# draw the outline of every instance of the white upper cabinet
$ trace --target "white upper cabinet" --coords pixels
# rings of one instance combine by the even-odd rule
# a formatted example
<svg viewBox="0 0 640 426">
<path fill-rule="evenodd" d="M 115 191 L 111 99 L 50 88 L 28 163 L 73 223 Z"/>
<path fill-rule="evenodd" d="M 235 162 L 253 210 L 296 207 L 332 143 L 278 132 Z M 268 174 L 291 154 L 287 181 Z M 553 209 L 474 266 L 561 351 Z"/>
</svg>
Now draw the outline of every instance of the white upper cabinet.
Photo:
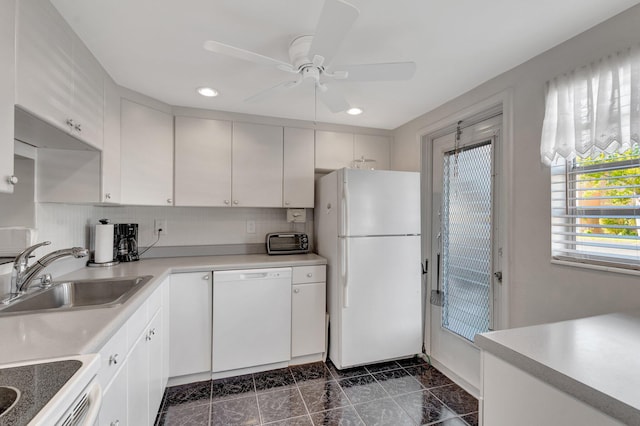
<svg viewBox="0 0 640 426">
<path fill-rule="evenodd" d="M 283 176 L 283 207 L 301 207 L 313 208 L 314 204 L 314 160 L 315 156 L 314 143 L 314 132 L 312 129 L 290 128 L 284 128 L 284 153 Z"/>
<path fill-rule="evenodd" d="M 104 82 L 105 76 L 99 63 L 78 37 L 74 35 L 73 52 L 73 61 L 74 81 L 71 109 L 72 118 L 78 123 L 73 127 L 77 137 L 97 148 L 103 148 L 104 120 Z"/>
<path fill-rule="evenodd" d="M 282 207 L 283 149 L 283 127 L 275 126 L 233 122 L 232 187 L 232 205 L 239 207 Z"/>
<path fill-rule="evenodd" d="M 366 135 L 341 132 L 323 131 L 316 131 L 316 141 L 315 154 L 316 152 L 315 168 L 323 170 L 334 170 L 346 167 L 351 167 L 354 162 L 362 159 L 375 160 L 374 169 L 389 169 L 391 141 L 390 137 L 379 135 Z"/>
<path fill-rule="evenodd" d="M 121 126 L 120 128 L 121 113 L 120 109 L 121 105 L 120 96 L 117 85 L 108 77 L 104 79 L 104 142 L 102 151 L 101 174 L 101 200 L 105 203 L 120 203 L 121 199 L 121 168 L 120 164 L 121 148 Z"/>
<path fill-rule="evenodd" d="M 354 158 L 353 134 L 349 133 L 326 131 L 316 131 L 315 160 L 315 168 L 325 170 L 334 170 L 350 166 Z"/>
<path fill-rule="evenodd" d="M 354 139 L 354 160 L 359 160 L 363 159 L 371 160 L 375 160 L 375 169 L 384 170 L 389 169 L 390 148 L 390 138 L 385 136 L 355 134 Z"/>
<path fill-rule="evenodd" d="M 15 49 L 14 20 L 15 0 L 3 0 L 0 4 L 0 192 L 13 192 L 14 183 L 12 181 L 14 170 L 14 111 Z"/>
<path fill-rule="evenodd" d="M 23 0 L 18 3 L 17 22 L 16 77 L 16 104 L 32 114 L 97 148 L 102 148 L 103 136 L 103 70 L 97 61 L 71 29 L 49 1 L 35 0 Z"/>
<path fill-rule="evenodd" d="M 121 98 L 121 200 L 122 204 L 139 205 L 173 205 L 173 116 L 169 114 L 147 106 Z"/>
<path fill-rule="evenodd" d="M 175 206 L 231 206 L 231 169 L 232 147 L 232 122 L 226 121 L 177 116 L 175 120 Z"/>
</svg>

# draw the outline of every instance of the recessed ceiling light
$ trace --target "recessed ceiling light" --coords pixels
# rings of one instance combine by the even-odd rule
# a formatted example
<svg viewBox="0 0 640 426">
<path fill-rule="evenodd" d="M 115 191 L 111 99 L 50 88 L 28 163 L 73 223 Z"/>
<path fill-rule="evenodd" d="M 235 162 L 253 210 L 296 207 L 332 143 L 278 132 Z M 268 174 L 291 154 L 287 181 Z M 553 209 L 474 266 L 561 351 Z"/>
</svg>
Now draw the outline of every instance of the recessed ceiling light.
<svg viewBox="0 0 640 426">
<path fill-rule="evenodd" d="M 201 87 L 197 89 L 197 92 L 201 95 L 207 97 L 213 97 L 218 96 L 219 92 L 216 90 L 212 88 L 206 87 Z"/>
<path fill-rule="evenodd" d="M 357 107 L 355 107 L 348 109 L 346 112 L 351 115 L 359 115 L 363 113 L 363 111 L 362 109 Z"/>
</svg>

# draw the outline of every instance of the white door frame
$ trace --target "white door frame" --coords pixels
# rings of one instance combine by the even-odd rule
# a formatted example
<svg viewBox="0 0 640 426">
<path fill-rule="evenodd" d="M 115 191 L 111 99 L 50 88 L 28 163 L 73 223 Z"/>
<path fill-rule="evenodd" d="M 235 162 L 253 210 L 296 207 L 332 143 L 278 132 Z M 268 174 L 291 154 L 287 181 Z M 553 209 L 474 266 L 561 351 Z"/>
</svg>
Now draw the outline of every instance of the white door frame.
<svg viewBox="0 0 640 426">
<path fill-rule="evenodd" d="M 431 199 L 432 175 L 431 171 L 432 157 L 432 144 L 433 140 L 454 130 L 459 121 L 467 121 L 471 118 L 479 116 L 486 112 L 500 107 L 502 111 L 502 133 L 500 155 L 494 161 L 499 161 L 503 175 L 500 186 L 496 187 L 499 198 L 498 215 L 502 224 L 502 242 L 496 249 L 502 253 L 502 283 L 499 290 L 499 308 L 495 313 L 494 330 L 509 328 L 509 279 L 513 272 L 513 266 L 509 255 L 512 244 L 512 219 L 509 213 L 513 211 L 514 197 L 509 197 L 513 192 L 513 121 L 512 90 L 508 89 L 473 105 L 453 113 L 446 117 L 418 130 L 417 137 L 421 152 L 421 172 L 423 260 L 429 259 L 429 269 L 424 288 L 424 346 L 427 355 L 431 355 L 431 331 L 428 323 L 431 315 L 431 306 L 428 302 L 430 291 L 431 274 L 435 272 L 435 261 L 431 254 L 432 232 L 431 214 L 432 210 Z M 441 365 L 435 360 L 434 364 L 451 377 L 472 394 L 479 396 L 479 390 L 454 372 Z"/>
</svg>

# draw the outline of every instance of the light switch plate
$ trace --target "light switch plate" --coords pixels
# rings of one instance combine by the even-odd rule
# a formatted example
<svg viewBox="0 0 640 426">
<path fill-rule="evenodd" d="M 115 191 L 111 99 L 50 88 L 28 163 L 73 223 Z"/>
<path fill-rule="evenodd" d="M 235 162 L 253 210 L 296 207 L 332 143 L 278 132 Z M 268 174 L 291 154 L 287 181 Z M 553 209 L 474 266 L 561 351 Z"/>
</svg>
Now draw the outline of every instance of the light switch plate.
<svg viewBox="0 0 640 426">
<path fill-rule="evenodd" d="M 287 209 L 287 222 L 304 223 L 306 223 L 306 209 Z"/>
</svg>

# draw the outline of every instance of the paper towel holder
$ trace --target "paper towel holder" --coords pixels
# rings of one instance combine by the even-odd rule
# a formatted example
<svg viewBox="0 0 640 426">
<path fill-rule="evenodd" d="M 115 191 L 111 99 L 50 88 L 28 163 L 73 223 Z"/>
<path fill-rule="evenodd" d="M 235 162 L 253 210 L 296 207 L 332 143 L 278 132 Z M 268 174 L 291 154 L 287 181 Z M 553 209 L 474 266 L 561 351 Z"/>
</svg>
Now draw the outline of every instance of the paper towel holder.
<svg viewBox="0 0 640 426">
<path fill-rule="evenodd" d="M 120 263 L 114 256 L 112 261 L 104 262 L 95 262 L 96 233 L 94 229 L 93 236 L 93 245 L 94 251 L 91 252 L 91 259 L 87 263 L 87 267 L 108 267 L 116 265 Z M 110 220 L 105 218 L 103 219 L 99 219 L 100 225 L 108 225 Z M 111 245 L 113 245 L 113 241 L 111 241 Z"/>
</svg>

